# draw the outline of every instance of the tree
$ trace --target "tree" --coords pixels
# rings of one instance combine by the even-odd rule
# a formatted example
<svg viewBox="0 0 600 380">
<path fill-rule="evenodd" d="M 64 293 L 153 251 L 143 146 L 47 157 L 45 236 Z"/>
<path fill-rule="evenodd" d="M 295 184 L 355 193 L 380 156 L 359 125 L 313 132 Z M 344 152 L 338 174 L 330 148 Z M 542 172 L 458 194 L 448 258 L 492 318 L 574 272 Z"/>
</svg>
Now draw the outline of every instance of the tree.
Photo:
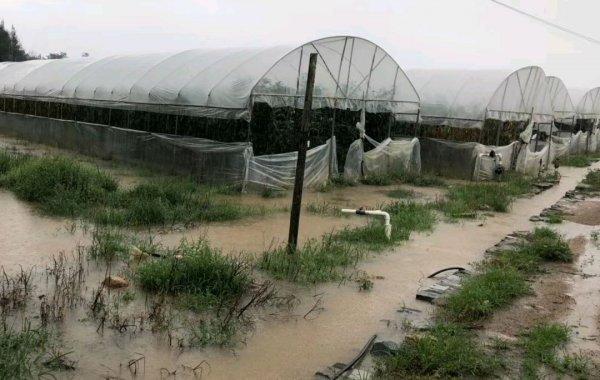
<svg viewBox="0 0 600 380">
<path fill-rule="evenodd" d="M 25 61 L 28 57 L 19 40 L 15 29 L 12 25 L 10 35 L 10 45 L 9 56 L 11 61 Z"/>
<path fill-rule="evenodd" d="M 65 52 L 58 52 L 54 53 L 49 53 L 46 57 L 46 59 L 60 59 L 67 58 L 67 53 Z"/>
</svg>

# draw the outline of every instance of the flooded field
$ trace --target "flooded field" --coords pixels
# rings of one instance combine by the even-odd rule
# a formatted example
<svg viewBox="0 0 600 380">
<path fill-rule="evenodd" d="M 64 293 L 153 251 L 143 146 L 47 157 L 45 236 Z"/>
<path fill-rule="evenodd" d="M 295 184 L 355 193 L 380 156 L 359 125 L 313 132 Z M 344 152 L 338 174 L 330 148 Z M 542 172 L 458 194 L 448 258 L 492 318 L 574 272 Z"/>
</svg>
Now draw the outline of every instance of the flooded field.
<svg viewBox="0 0 600 380">
<path fill-rule="evenodd" d="M 299 379 L 312 378 L 315 371 L 336 362 L 346 362 L 356 355 L 368 339 L 375 333 L 381 338 L 397 339 L 404 334 L 398 310 L 404 306 L 420 310 L 426 316 L 432 307 L 415 300 L 415 293 L 428 281 L 426 277 L 437 270 L 451 266 L 467 267 L 473 262 L 481 259 L 484 251 L 512 231 L 531 229 L 535 224 L 528 219 L 557 201 L 580 182 L 588 169 L 560 168 L 562 179 L 558 185 L 538 195 L 516 200 L 508 213 L 488 213 L 484 218 L 455 222 L 440 221 L 431 232 L 413 234 L 407 242 L 358 263 L 356 269 L 373 280 L 372 291 L 362 292 L 353 281 L 305 286 L 276 281 L 279 295 L 284 298 L 293 295 L 294 301 L 285 307 L 272 305 L 252 310 L 243 341 L 229 348 L 179 348 L 177 342 L 180 335 L 176 327 L 157 334 L 151 332 L 150 322 L 139 322 L 153 312 L 155 301 L 140 295 L 121 306 L 121 315 L 130 318 L 118 328 L 100 327 L 98 320 L 89 317 L 89 305 L 106 273 L 107 267 L 85 261 L 75 264 L 79 247 L 91 244 L 91 227 L 65 219 L 43 216 L 30 205 L 17 199 L 11 192 L 0 190 L 0 208 L 4 211 L 0 223 L 0 263 L 7 273 L 14 274 L 32 267 L 36 296 L 54 293 L 52 268 L 56 266 L 55 256 L 63 252 L 77 271 L 85 277 L 77 294 L 77 304 L 58 325 L 62 343 L 70 358 L 77 363 L 75 371 L 60 372 L 59 377 L 71 378 L 92 377 L 117 378 L 228 378 Z M 259 205 L 277 210 L 267 215 L 235 221 L 212 223 L 190 228 L 142 229 L 135 231 L 139 236 L 155 236 L 158 242 L 174 247 L 183 239 L 193 240 L 203 238 L 227 255 L 258 254 L 270 247 L 285 241 L 288 230 L 288 212 L 290 197 L 266 199 L 256 195 L 222 196 L 246 204 Z M 556 228 L 570 238 L 585 237 L 576 265 L 578 274 L 566 281 L 566 290 L 573 299 L 564 318 L 577 329 L 574 347 L 598 351 L 598 265 L 594 258 L 599 249 L 593 234 L 596 222 L 582 224 L 567 222 Z M 326 204 L 333 208 L 369 206 L 373 207 L 392 201 L 389 192 L 399 186 L 376 187 L 361 185 L 323 193 L 308 192 L 304 203 Z M 303 211 L 300 233 L 302 242 L 345 227 L 363 225 L 367 221 L 354 216 L 344 217 Z M 402 186 L 404 190 L 412 190 L 414 199 L 432 202 L 444 196 L 443 189 Z M 138 183 L 139 178 L 130 172 L 104 163 L 104 167 L 115 172 L 124 184 Z M 4 140 L 3 144 L 40 153 L 39 147 Z M 107 295 L 106 304 L 124 296 L 124 292 L 116 290 Z M 112 274 L 126 273 L 130 268 L 118 265 L 110 268 Z"/>
</svg>

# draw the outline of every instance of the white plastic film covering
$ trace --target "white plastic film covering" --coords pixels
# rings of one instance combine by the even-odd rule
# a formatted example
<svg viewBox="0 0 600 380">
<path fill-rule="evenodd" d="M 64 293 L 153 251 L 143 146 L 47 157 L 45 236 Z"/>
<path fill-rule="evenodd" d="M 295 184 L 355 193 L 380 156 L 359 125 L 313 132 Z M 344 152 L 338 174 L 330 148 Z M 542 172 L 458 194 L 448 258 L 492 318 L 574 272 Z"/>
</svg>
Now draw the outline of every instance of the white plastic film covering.
<svg viewBox="0 0 600 380">
<path fill-rule="evenodd" d="M 454 127 L 481 128 L 485 117 L 486 106 L 500 84 L 510 73 L 509 71 L 497 70 L 408 70 L 407 74 L 417 90 L 421 98 L 421 116 L 424 123 L 431 125 L 446 125 Z"/>
<path fill-rule="evenodd" d="M 473 180 L 478 181 L 494 179 L 496 168 L 500 165 L 507 171 L 511 169 L 515 150 L 518 143 L 514 142 L 505 146 L 488 146 L 479 144 L 475 147 L 474 152 L 476 155 L 475 167 L 473 175 Z M 496 157 L 492 158 L 490 154 L 493 149 Z"/>
<path fill-rule="evenodd" d="M 373 149 L 364 153 L 363 158 L 363 173 L 365 177 L 376 175 L 390 175 L 388 174 L 407 172 L 420 173 L 421 168 L 420 155 L 420 144 L 417 138 L 401 140 L 393 140 L 388 138 Z"/>
<path fill-rule="evenodd" d="M 556 158 L 560 158 L 569 155 L 570 139 L 571 138 L 567 137 L 552 136 L 551 139 L 549 164 L 553 163 Z"/>
<path fill-rule="evenodd" d="M 362 167 L 364 152 L 364 145 L 362 139 L 357 139 L 350 145 L 347 153 L 344 168 L 344 177 L 345 179 L 354 183 L 358 182 L 362 177 Z"/>
<path fill-rule="evenodd" d="M 537 152 L 534 152 L 530 149 L 534 148 L 529 144 L 527 145 L 523 145 L 518 156 L 516 166 L 516 171 L 525 174 L 533 176 L 538 176 L 540 172 L 546 168 L 548 163 L 548 151 L 549 147 L 547 145 L 541 150 Z"/>
<path fill-rule="evenodd" d="M 280 190 L 292 188 L 294 184 L 297 161 L 297 152 L 286 153 L 251 157 L 248 164 L 247 181 L 248 182 L 261 186 Z M 304 184 L 305 187 L 313 187 L 324 184 L 332 177 L 329 175 L 337 175 L 337 162 L 335 136 L 331 139 L 327 140 L 326 144 L 318 146 L 307 151 Z"/>
<path fill-rule="evenodd" d="M 515 71 L 502 82 L 490 100 L 487 106 L 487 117 L 505 121 L 510 120 L 521 121 L 530 120 L 533 110 L 533 121 L 540 123 L 549 123 L 553 121 L 553 110 L 544 72 L 539 66 L 528 66 Z"/>
<path fill-rule="evenodd" d="M 553 76 L 548 76 L 546 79 L 548 89 L 555 120 L 564 124 L 570 125 L 574 123 L 576 112 L 569 92 L 561 79 Z"/>
<path fill-rule="evenodd" d="M 569 154 L 573 155 L 582 154 L 586 152 L 587 140 L 587 134 L 581 131 L 576 132 L 578 133 L 572 135 L 571 137 L 569 149 Z"/>
<path fill-rule="evenodd" d="M 155 111 L 166 113 L 177 113 L 224 118 L 250 118 L 252 102 L 266 102 L 274 107 L 287 106 L 303 108 L 309 53 L 319 53 L 315 83 L 314 108 L 329 107 L 358 110 L 364 107 L 369 112 L 388 112 L 415 116 L 419 108 L 419 98 L 411 83 L 395 61 L 380 47 L 369 41 L 360 38 L 343 36 L 326 38 L 310 42 L 299 47 L 288 46 L 230 49 L 197 49 L 174 53 L 113 56 L 101 59 L 81 58 L 54 60 L 39 60 L 0 65 L 0 95 L 97 106 Z"/>
<path fill-rule="evenodd" d="M 596 87 L 588 91 L 579 102 L 577 106 L 577 110 L 578 118 L 583 119 L 600 119 L 600 87 Z"/>
<path fill-rule="evenodd" d="M 432 125 L 446 125 L 454 127 L 481 128 L 485 119 L 490 118 L 505 121 L 522 121 L 529 120 L 534 109 L 534 122 L 550 122 L 553 117 L 553 112 L 544 72 L 540 67 L 531 66 L 522 68 L 511 73 L 506 71 L 494 70 L 408 70 L 408 75 L 421 97 L 422 118 L 424 123 Z"/>
</svg>

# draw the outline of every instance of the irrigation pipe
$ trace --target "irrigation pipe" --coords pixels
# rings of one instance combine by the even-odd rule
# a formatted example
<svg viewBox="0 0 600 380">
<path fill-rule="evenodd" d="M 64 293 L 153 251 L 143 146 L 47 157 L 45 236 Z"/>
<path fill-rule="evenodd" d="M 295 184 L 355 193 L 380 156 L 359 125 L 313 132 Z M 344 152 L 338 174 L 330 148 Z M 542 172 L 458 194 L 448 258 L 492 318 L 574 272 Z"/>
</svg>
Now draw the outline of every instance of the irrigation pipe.
<svg viewBox="0 0 600 380">
<path fill-rule="evenodd" d="M 369 340 L 358 355 L 347 365 L 339 372 L 335 375 L 333 376 L 332 380 L 334 380 L 338 379 L 345 373 L 353 368 L 358 362 L 362 360 L 369 350 L 374 341 L 377 337 L 375 333 Z"/>
<path fill-rule="evenodd" d="M 390 221 L 390 216 L 387 212 L 379 210 L 365 210 L 363 207 L 358 209 L 341 209 L 342 213 L 350 213 L 358 215 L 379 216 L 384 218 L 384 225 L 386 238 L 389 240 L 391 239 L 391 235 L 392 227 Z"/>
</svg>

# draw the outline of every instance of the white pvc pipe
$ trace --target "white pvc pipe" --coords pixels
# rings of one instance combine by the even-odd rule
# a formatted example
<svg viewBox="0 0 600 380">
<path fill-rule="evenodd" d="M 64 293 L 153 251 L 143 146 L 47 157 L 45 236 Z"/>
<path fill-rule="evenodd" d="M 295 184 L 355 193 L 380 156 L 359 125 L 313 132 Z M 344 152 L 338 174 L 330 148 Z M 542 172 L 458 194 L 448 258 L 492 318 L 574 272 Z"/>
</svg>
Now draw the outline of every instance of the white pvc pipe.
<svg viewBox="0 0 600 380">
<path fill-rule="evenodd" d="M 382 216 L 384 219 L 384 228 L 385 234 L 388 240 L 392 239 L 391 238 L 391 233 L 392 227 L 390 221 L 390 216 L 387 212 L 379 210 L 375 210 L 353 209 L 341 209 L 342 213 L 350 213 L 360 215 Z"/>
</svg>

